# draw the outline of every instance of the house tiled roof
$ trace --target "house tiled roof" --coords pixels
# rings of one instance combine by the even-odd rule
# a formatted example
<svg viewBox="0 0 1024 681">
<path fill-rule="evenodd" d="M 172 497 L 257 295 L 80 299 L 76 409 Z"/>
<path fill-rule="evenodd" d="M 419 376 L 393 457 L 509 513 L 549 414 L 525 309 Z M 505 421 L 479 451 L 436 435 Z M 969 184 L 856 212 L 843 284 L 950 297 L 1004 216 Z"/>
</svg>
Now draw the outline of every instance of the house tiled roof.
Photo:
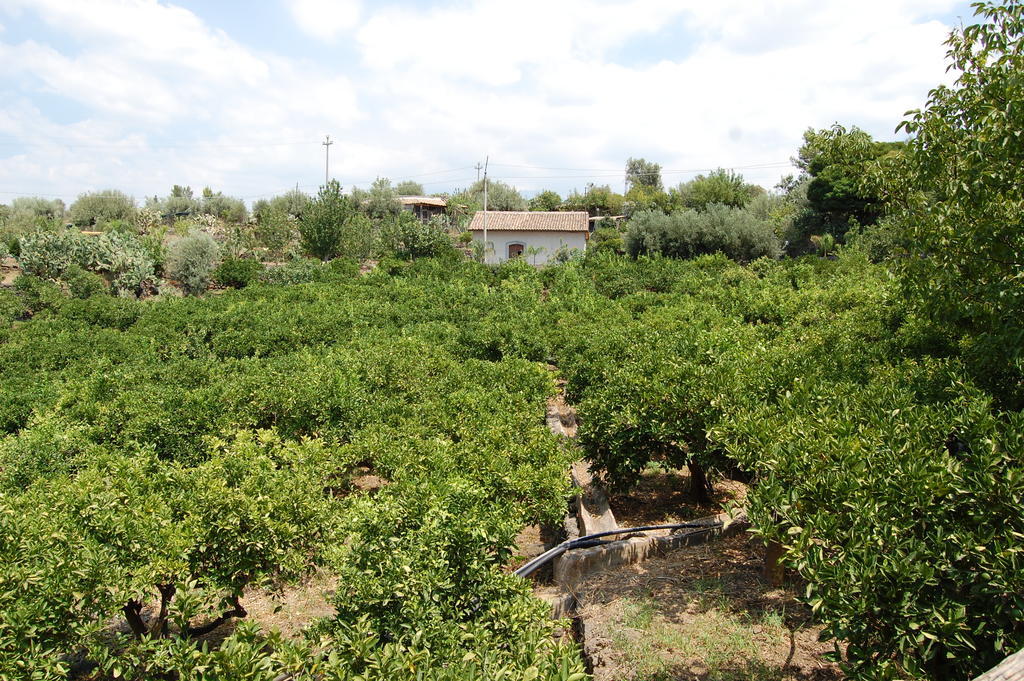
<svg viewBox="0 0 1024 681">
<path fill-rule="evenodd" d="M 570 232 L 588 232 L 588 213 L 583 211 L 561 212 L 506 211 L 487 211 L 487 230 L 492 231 L 547 231 Z M 477 211 L 474 216 L 469 226 L 469 231 L 483 231 L 483 211 Z"/>
<path fill-rule="evenodd" d="M 408 195 L 410 196 L 399 196 L 397 200 L 404 205 L 427 205 L 439 207 L 445 207 L 447 204 L 447 200 L 442 197 L 416 196 Z"/>
</svg>

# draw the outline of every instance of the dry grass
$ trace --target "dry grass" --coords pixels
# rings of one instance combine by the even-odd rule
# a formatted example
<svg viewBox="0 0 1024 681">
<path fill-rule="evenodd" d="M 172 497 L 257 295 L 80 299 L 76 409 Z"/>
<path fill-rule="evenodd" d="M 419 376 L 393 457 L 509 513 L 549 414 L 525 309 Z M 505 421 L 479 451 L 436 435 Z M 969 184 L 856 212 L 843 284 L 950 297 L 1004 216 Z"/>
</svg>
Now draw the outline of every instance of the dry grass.
<svg viewBox="0 0 1024 681">
<path fill-rule="evenodd" d="M 829 681 L 843 678 L 838 668 L 823 657 L 834 648 L 817 640 L 820 627 L 812 621 L 809 611 L 796 600 L 795 590 L 772 588 L 762 578 L 763 550 L 758 541 L 745 534 L 686 549 L 592 579 L 581 590 L 588 651 L 594 661 L 596 681 L 615 679 L 655 681 L 680 680 L 735 681 L 750 679 L 765 681 Z"/>
</svg>

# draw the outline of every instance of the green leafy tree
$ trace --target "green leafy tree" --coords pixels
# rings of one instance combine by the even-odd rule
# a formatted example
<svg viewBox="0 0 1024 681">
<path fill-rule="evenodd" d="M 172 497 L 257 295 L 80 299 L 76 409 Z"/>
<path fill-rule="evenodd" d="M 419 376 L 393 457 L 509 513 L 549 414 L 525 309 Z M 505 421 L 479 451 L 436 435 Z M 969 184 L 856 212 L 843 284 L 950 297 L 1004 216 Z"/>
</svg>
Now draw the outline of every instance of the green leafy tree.
<svg viewBox="0 0 1024 681">
<path fill-rule="evenodd" d="M 704 254 L 722 253 L 738 261 L 747 262 L 763 257 L 775 258 L 780 254 L 780 247 L 771 224 L 742 209 L 719 205 L 714 205 L 703 211 L 690 210 L 671 214 L 649 211 L 638 214 L 631 219 L 625 241 L 626 251 L 632 256 L 659 254 L 676 258 L 693 258 Z"/>
<path fill-rule="evenodd" d="M 543 190 L 529 200 L 529 210 L 541 212 L 549 212 L 558 210 L 562 204 L 562 198 L 558 193 L 551 190 Z"/>
<path fill-rule="evenodd" d="M 741 208 L 745 207 L 754 197 L 766 193 L 760 186 L 747 184 L 742 175 L 733 171 L 720 168 L 706 175 L 698 175 L 693 179 L 669 191 L 674 204 L 680 207 L 702 210 L 713 204 L 721 204 Z"/>
<path fill-rule="evenodd" d="M 423 185 L 414 181 L 407 180 L 398 183 L 394 188 L 398 196 L 422 196 L 426 194 Z"/>
<path fill-rule="evenodd" d="M 623 214 L 625 200 L 623 196 L 612 191 L 610 185 L 596 185 L 590 182 L 582 194 L 574 191 L 567 197 L 563 205 L 564 210 L 585 211 L 592 217 L 597 216 L 614 216 Z"/>
<path fill-rule="evenodd" d="M 487 210 L 506 211 L 523 211 L 528 209 L 528 203 L 516 188 L 498 180 L 488 179 L 487 197 L 488 201 Z M 479 180 L 465 190 L 456 193 L 451 197 L 450 204 L 469 206 L 469 216 L 476 210 L 482 210 L 484 202 L 484 180 Z"/>
<path fill-rule="evenodd" d="M 244 201 L 240 199 L 226 196 L 221 191 L 213 192 L 211 188 L 207 187 L 203 189 L 200 210 L 204 214 L 211 215 L 227 222 L 244 223 L 249 216 Z"/>
<path fill-rule="evenodd" d="M 870 169 L 877 160 L 889 154 L 897 154 L 903 143 L 886 143 L 874 141 L 869 134 L 855 126 L 849 129 L 837 124 L 831 128 L 816 131 L 811 128 L 805 132 L 803 145 L 795 162 L 811 179 L 806 189 L 807 209 L 799 219 L 801 236 L 805 239 L 811 234 L 828 232 L 840 241 L 853 225 L 874 225 L 884 212 L 884 202 L 880 194 L 869 181 Z"/>
<path fill-rule="evenodd" d="M 640 187 L 651 190 L 662 191 L 663 187 L 661 173 L 661 165 L 641 158 L 629 158 L 626 163 L 625 172 L 627 185 L 629 188 Z"/>
<path fill-rule="evenodd" d="M 335 179 L 321 187 L 316 197 L 314 197 L 299 221 L 298 228 L 302 247 L 307 254 L 325 261 L 341 255 L 346 227 L 353 221 L 356 211 L 350 198 L 342 194 L 342 187 Z"/>
<path fill-rule="evenodd" d="M 134 219 L 137 209 L 135 199 L 115 189 L 108 189 L 99 191 L 83 193 L 72 203 L 68 212 L 68 218 L 70 222 L 79 227 L 101 225 L 117 220 L 128 222 Z"/>
<path fill-rule="evenodd" d="M 378 219 L 398 215 L 402 209 L 398 199 L 399 194 L 391 184 L 390 180 L 386 178 L 377 178 L 372 184 L 363 201 L 358 204 L 371 218 Z"/>
<path fill-rule="evenodd" d="M 901 207 L 896 217 L 903 226 L 905 257 L 900 259 L 906 290 L 921 312 L 936 323 L 964 337 L 970 360 L 984 383 L 1007 405 L 1019 410 L 1024 403 L 1024 286 L 1020 285 L 1024 259 L 1024 111 L 1018 103 L 1024 101 L 1024 7 L 1019 2 L 995 3 L 975 3 L 976 13 L 985 21 L 955 30 L 947 41 L 950 70 L 957 74 L 954 85 L 932 89 L 925 109 L 911 112 L 900 128 L 911 135 L 905 154 L 885 165 L 881 187 Z"/>
</svg>

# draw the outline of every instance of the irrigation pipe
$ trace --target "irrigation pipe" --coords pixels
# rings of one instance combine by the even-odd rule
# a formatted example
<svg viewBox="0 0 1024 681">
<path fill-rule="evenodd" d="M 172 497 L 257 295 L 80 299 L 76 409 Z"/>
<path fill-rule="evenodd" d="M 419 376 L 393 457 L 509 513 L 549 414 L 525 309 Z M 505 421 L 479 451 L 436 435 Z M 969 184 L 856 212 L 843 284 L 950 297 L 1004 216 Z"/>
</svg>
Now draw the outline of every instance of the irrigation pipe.
<svg viewBox="0 0 1024 681">
<path fill-rule="evenodd" d="M 606 543 L 600 540 L 608 536 L 639 533 L 657 530 L 702 529 L 708 530 L 723 526 L 722 522 L 716 520 L 702 523 L 691 522 L 687 523 L 645 526 L 630 528 L 623 528 L 596 533 L 565 541 L 532 559 L 512 573 L 521 577 L 527 577 L 544 565 L 570 550 L 592 547 Z"/>
</svg>

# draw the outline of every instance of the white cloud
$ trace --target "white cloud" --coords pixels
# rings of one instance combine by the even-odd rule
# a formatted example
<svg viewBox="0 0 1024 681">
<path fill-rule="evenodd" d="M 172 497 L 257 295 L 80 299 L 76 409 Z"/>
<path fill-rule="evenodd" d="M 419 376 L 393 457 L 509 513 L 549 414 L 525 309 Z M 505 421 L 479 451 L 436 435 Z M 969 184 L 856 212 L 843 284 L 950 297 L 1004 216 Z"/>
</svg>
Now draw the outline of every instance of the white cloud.
<svg viewBox="0 0 1024 681">
<path fill-rule="evenodd" d="M 672 170 L 738 166 L 747 178 L 770 187 L 786 169 L 741 167 L 785 163 L 797 150 L 803 130 L 838 122 L 860 125 L 879 137 L 889 137 L 905 110 L 922 104 L 928 90 L 943 80 L 946 26 L 933 17 L 963 5 L 949 0 L 865 0 L 854 10 L 838 0 L 719 0 L 559 0 L 468 0 L 422 9 L 293 0 L 288 6 L 302 30 L 326 41 L 350 30 L 359 63 L 310 62 L 252 49 L 187 10 L 152 0 L 96 0 L 87 4 L 49 0 L 0 0 L 0 12 L 34 12 L 73 45 L 2 34 L 0 56 L 7 80 L 17 79 L 24 101 L 0 111 L 0 134 L 10 139 L 69 139 L 75 144 L 34 147 L 17 157 L 0 159 L 0 189 L 29 183 L 43 193 L 77 192 L 114 184 L 137 194 L 163 192 L 173 183 L 209 184 L 243 197 L 280 191 L 298 182 L 313 186 L 322 179 L 322 135 L 332 134 L 331 170 L 347 187 L 382 175 L 394 178 L 471 165 L 490 153 L 493 173 L 526 189 L 583 187 L 589 180 L 621 188 L 621 169 L 627 156 L 644 156 Z M 34 89 L 72 99 L 87 111 L 85 120 L 68 127 L 51 123 L 30 99 Z M 475 171 L 424 177 L 430 191 L 469 183 Z M 203 141 L 163 148 L 153 143 L 159 135 Z M 665 173 L 667 185 L 688 178 L 687 173 Z M 668 27 L 677 34 L 677 44 L 666 48 Z M 588 170 L 529 170 L 514 165 Z"/>
<path fill-rule="evenodd" d="M 288 0 L 288 6 L 297 25 L 305 32 L 312 36 L 321 40 L 328 41 L 335 39 L 340 33 L 354 27 L 359 20 L 361 9 L 359 0 Z"/>
</svg>

